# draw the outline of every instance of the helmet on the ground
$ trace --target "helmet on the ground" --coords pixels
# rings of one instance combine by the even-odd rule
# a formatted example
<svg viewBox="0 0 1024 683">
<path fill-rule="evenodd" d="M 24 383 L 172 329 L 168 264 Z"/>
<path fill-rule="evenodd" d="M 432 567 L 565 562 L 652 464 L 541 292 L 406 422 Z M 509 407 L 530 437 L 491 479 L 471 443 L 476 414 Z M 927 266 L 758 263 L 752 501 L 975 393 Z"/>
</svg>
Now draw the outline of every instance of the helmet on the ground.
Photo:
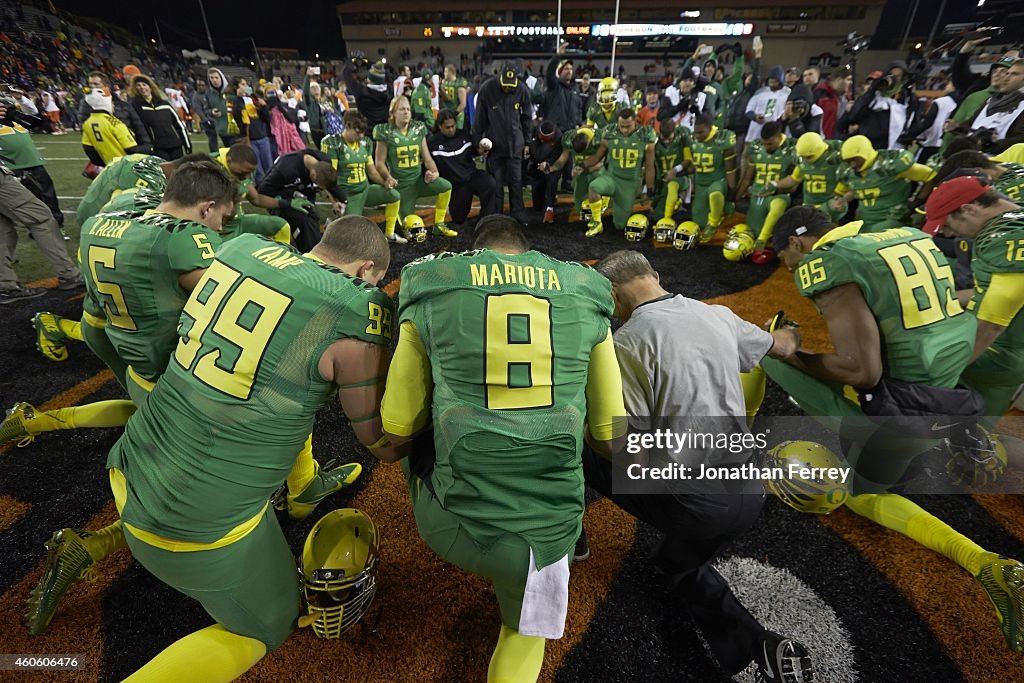
<svg viewBox="0 0 1024 683">
<path fill-rule="evenodd" d="M 425 242 L 427 235 L 427 231 L 423 220 L 418 214 L 411 214 L 403 220 L 403 225 L 410 241 L 417 242 Z"/>
<path fill-rule="evenodd" d="M 314 632 L 318 637 L 330 639 L 338 638 L 365 615 L 376 593 L 375 577 L 378 561 L 379 536 L 373 521 L 364 513 L 355 509 L 346 508 L 333 510 L 322 517 L 311 530 L 305 541 L 301 561 L 300 576 L 307 614 L 315 619 L 311 624 Z"/>
<path fill-rule="evenodd" d="M 695 248 L 699 242 L 700 228 L 696 222 L 690 221 L 680 222 L 675 231 L 673 243 L 674 248 L 678 250 L 687 250 Z"/>
<path fill-rule="evenodd" d="M 661 243 L 669 243 L 673 238 L 676 228 L 675 222 L 670 218 L 661 218 L 656 223 L 654 229 L 654 241 Z"/>
<path fill-rule="evenodd" d="M 755 243 L 755 238 L 750 232 L 748 227 L 743 224 L 739 224 L 730 231 L 723 245 L 723 255 L 727 260 L 736 262 L 741 261 L 746 258 L 752 253 Z"/>
<path fill-rule="evenodd" d="M 625 240 L 634 242 L 643 240 L 646 236 L 649 228 L 649 219 L 645 214 L 637 213 L 630 216 L 626 223 L 625 232 Z"/>
<path fill-rule="evenodd" d="M 990 432 L 981 425 L 975 425 L 972 429 L 965 430 L 961 438 L 956 439 L 956 444 L 950 438 L 945 439 L 945 445 L 950 456 L 945 467 L 947 472 L 955 484 L 969 486 L 981 486 L 992 483 L 1002 476 L 1007 466 L 1007 454 L 1005 446 L 998 435 Z"/>
<path fill-rule="evenodd" d="M 814 514 L 827 514 L 845 503 L 850 494 L 849 477 L 846 484 L 838 478 L 832 479 L 825 476 L 831 468 L 847 468 L 846 462 L 826 447 L 816 442 L 804 441 L 785 441 L 767 451 L 761 466 L 767 468 L 777 468 L 776 476 L 765 477 L 764 484 L 768 491 L 797 511 Z"/>
</svg>

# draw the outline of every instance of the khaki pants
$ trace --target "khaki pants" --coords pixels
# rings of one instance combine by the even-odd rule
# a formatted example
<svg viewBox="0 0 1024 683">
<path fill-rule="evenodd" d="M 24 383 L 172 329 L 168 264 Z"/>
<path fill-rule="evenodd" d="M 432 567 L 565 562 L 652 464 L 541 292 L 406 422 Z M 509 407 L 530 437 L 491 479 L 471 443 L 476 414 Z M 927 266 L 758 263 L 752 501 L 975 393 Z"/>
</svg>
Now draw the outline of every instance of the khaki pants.
<svg viewBox="0 0 1024 683">
<path fill-rule="evenodd" d="M 17 178 L 0 171 L 0 289 L 12 289 L 18 286 L 18 278 L 12 267 L 16 245 L 18 240 L 17 227 L 25 227 L 51 265 L 60 280 L 73 279 L 78 276 L 78 271 L 73 261 L 69 258 L 63 238 L 49 208 L 26 189 Z"/>
</svg>

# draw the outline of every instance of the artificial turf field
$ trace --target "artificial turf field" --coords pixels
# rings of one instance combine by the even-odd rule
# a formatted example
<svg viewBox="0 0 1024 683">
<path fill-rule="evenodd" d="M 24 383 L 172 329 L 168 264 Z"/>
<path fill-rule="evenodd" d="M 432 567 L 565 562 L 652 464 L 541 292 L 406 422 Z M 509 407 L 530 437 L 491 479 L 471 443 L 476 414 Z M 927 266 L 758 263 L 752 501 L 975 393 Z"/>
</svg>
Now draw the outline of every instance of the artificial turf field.
<svg viewBox="0 0 1024 683">
<path fill-rule="evenodd" d="M 810 649 L 822 681 L 995 683 L 1024 681 L 1024 658 L 1007 650 L 984 591 L 955 564 L 843 509 L 822 518 L 802 515 L 771 499 L 755 526 L 728 548 L 717 564 L 741 599 L 766 627 L 801 639 Z M 79 672 L 0 673 L 0 680 L 119 681 L 178 638 L 212 623 L 200 606 L 156 581 L 124 551 L 105 560 L 94 583 L 80 582 L 63 603 L 46 635 L 29 637 L 22 623 L 24 601 L 41 574 L 45 540 L 60 526 L 97 528 L 116 519 L 103 462 L 119 430 L 82 430 L 41 436 L 27 448 L 0 447 L 0 652 L 85 655 L 87 669 Z M 338 641 L 320 641 L 307 630 L 299 631 L 242 679 L 249 681 L 483 682 L 500 622 L 488 583 L 442 562 L 418 537 L 399 466 L 376 464 L 356 442 L 336 406 L 321 411 L 314 434 L 314 453 L 321 462 L 334 458 L 361 461 L 365 473 L 354 486 L 328 499 L 309 520 L 282 525 L 296 552 L 318 516 L 335 507 L 357 507 L 370 515 L 383 534 L 378 595 L 365 622 Z M 680 605 L 647 560 L 659 536 L 603 499 L 590 503 L 585 520 L 593 555 L 572 568 L 569 615 L 564 639 L 548 643 L 542 680 L 564 682 L 723 681 Z M 111 375 L 83 345 L 72 346 L 70 360 L 54 364 L 36 352 L 29 318 L 40 309 L 78 317 L 81 294 L 52 291 L 43 298 L 0 308 L 4 343 L 0 347 L 0 405 L 27 399 L 42 409 L 123 396 Z M 782 269 L 725 262 L 716 246 L 684 253 L 640 243 L 668 290 L 727 305 L 744 318 L 760 324 L 781 308 L 801 323 L 807 348 L 825 349 L 828 339 L 813 307 L 796 295 L 791 276 Z M 992 551 L 1024 559 L 1024 504 L 1018 496 L 922 496 L 914 500 Z M 587 240 L 580 224 L 565 221 L 564 208 L 556 224 L 527 228 L 535 248 L 566 260 L 597 259 L 626 244 L 614 230 Z M 61 197 L 80 197 L 85 188 L 77 136 L 38 139 Z M 469 248 L 473 237 L 466 229 L 456 240 L 431 237 L 422 245 L 394 246 L 392 268 L 382 285 L 395 294 L 400 266 L 432 250 Z M 42 280 L 50 274 L 28 239 L 21 240 L 16 268 L 26 282 Z M 762 414 L 795 416 L 798 412 L 770 382 Z M 74 199 L 66 199 L 67 231 L 75 244 Z M 193 680 L 204 680 L 198 665 Z"/>
</svg>

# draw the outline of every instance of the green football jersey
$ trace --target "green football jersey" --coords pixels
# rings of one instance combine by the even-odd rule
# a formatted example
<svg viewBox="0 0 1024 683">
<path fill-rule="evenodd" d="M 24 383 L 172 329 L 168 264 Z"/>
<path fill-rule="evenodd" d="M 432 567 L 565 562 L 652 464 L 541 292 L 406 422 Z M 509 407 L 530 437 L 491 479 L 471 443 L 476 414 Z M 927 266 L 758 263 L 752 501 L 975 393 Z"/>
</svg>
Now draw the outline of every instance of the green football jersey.
<svg viewBox="0 0 1024 683">
<path fill-rule="evenodd" d="M 421 121 L 411 121 L 405 134 L 388 123 L 379 124 L 373 128 L 373 141 L 382 142 L 387 145 L 387 163 L 391 176 L 402 184 L 416 180 L 422 173 L 421 145 L 427 134 L 427 127 Z"/>
<path fill-rule="evenodd" d="M 161 165 L 168 162 L 160 157 L 143 154 L 131 154 L 113 161 L 90 183 L 75 215 L 80 225 L 97 214 L 108 203 L 115 192 L 136 188 L 148 188 L 162 194 L 166 187 L 166 180 Z"/>
<path fill-rule="evenodd" d="M 18 170 L 45 165 L 45 161 L 36 147 L 28 130 L 19 124 L 11 122 L 11 126 L 5 123 L 0 124 L 0 161 L 13 170 Z"/>
<path fill-rule="evenodd" d="M 431 90 L 424 79 L 413 91 L 411 97 L 411 107 L 414 117 L 423 122 L 429 130 L 434 128 L 433 98 Z"/>
<path fill-rule="evenodd" d="M 896 228 L 874 233 L 851 234 L 859 225 L 855 223 L 837 229 L 801 260 L 795 276 L 797 286 L 802 295 L 809 297 L 851 282 L 859 287 L 879 326 L 886 376 L 903 381 L 953 388 L 972 355 L 976 328 L 974 317 L 966 314 L 957 299 L 952 269 L 931 237 L 914 228 Z"/>
<path fill-rule="evenodd" d="M 827 203 L 835 194 L 838 172 L 845 165 L 841 156 L 842 140 L 829 140 L 825 142 L 829 148 L 821 154 L 818 159 L 812 162 L 807 161 L 796 155 L 796 167 L 793 173 L 793 178 L 803 183 L 803 200 L 805 205 L 812 206 L 818 206 Z"/>
<path fill-rule="evenodd" d="M 574 164 L 582 169 L 586 160 L 598 150 L 601 138 L 600 131 L 595 131 L 583 153 L 579 154 L 575 153 L 572 143 L 576 135 L 585 127 L 577 127 L 565 132 L 562 137 L 562 147 L 574 155 Z"/>
<path fill-rule="evenodd" d="M 651 128 L 638 125 L 629 136 L 623 136 L 616 124 L 602 130 L 601 135 L 602 141 L 607 144 L 606 167 L 612 175 L 618 179 L 629 181 L 638 181 L 643 176 L 646 146 L 655 142 L 656 132 Z"/>
<path fill-rule="evenodd" d="M 141 212 L 156 208 L 162 201 L 162 193 L 148 188 L 134 188 L 123 191 L 114 197 L 102 208 L 101 213 L 106 213 L 126 211 Z"/>
<path fill-rule="evenodd" d="M 534 251 L 514 255 L 484 250 L 427 257 L 404 267 L 401 277 L 400 319 L 415 323 L 429 357 L 434 384 L 432 410 L 437 456 L 432 482 L 442 506 L 464 519 L 524 536 L 532 546 L 539 568 L 565 557 L 575 542 L 583 508 L 583 483 L 580 457 L 587 409 L 585 390 L 591 349 L 609 335 L 612 306 L 609 282 L 593 270 L 579 264 L 562 262 Z"/>
<path fill-rule="evenodd" d="M 439 101 L 440 108 L 455 111 L 460 103 L 458 89 L 468 89 L 468 81 L 463 78 L 459 77 L 454 80 L 441 80 L 440 84 Z"/>
<path fill-rule="evenodd" d="M 967 308 L 977 314 L 994 275 L 1000 273 L 1024 273 L 1024 211 L 1003 214 L 987 222 L 975 238 L 971 263 L 975 284 L 975 292 Z M 1024 314 L 1018 313 L 993 344 L 995 350 L 1024 357 Z"/>
<path fill-rule="evenodd" d="M 215 542 L 236 526 L 258 514 L 285 479 L 313 426 L 316 411 L 336 394 L 338 387 L 322 378 L 317 365 L 327 348 L 339 339 L 352 338 L 383 345 L 390 341 L 392 302 L 381 290 L 288 247 L 254 235 L 242 235 L 219 249 L 216 258 L 188 300 L 181 315 L 177 343 L 163 377 L 111 451 L 107 466 L 122 469 L 128 482 L 128 498 L 120 518 L 132 525 L 168 538 L 204 543 Z"/>
<path fill-rule="evenodd" d="M 255 180 L 255 171 L 251 172 L 245 179 L 239 180 L 230 170 L 227 158 L 229 148 L 223 148 L 216 152 L 210 154 L 211 158 L 218 162 L 228 173 L 231 178 L 237 183 L 238 191 L 238 196 L 240 200 L 245 198 L 249 189 L 253 184 Z M 242 214 L 241 203 L 239 203 L 237 215 Z"/>
<path fill-rule="evenodd" d="M 599 130 L 603 130 L 607 126 L 617 124 L 618 113 L 624 106 L 617 102 L 615 106 L 607 113 L 602 109 L 595 96 L 588 107 L 586 114 L 586 120 Z"/>
<path fill-rule="evenodd" d="M 661 184 L 669 172 L 683 162 L 686 148 L 690 146 L 688 129 L 677 126 L 668 144 L 664 143 L 660 136 L 655 135 L 655 159 L 656 183 Z"/>
<path fill-rule="evenodd" d="M 360 192 L 366 187 L 368 182 L 366 168 L 368 163 L 373 163 L 373 145 L 371 141 L 364 137 L 355 145 L 351 145 L 344 141 L 341 134 L 327 135 L 321 140 L 321 150 L 330 157 L 331 162 L 338 171 L 338 181 L 345 186 L 348 196 Z"/>
<path fill-rule="evenodd" d="M 789 136 L 783 136 L 783 143 L 775 151 L 768 151 L 764 145 L 763 140 L 757 139 L 747 144 L 744 150 L 744 163 L 753 167 L 754 173 L 749 192 L 753 196 L 766 192 L 771 182 L 776 182 L 782 178 L 788 176 L 795 164 L 797 156 L 795 152 L 795 142 Z"/>
<path fill-rule="evenodd" d="M 911 189 L 911 181 L 896 177 L 914 166 L 913 155 L 907 150 L 886 150 L 877 151 L 877 158 L 864 174 L 856 172 L 847 165 L 841 168 L 837 175 L 838 182 L 854 193 L 859 201 L 857 217 L 865 222 L 867 230 L 871 229 L 872 223 L 906 216 L 909 212 L 907 204 Z"/>
<path fill-rule="evenodd" d="M 101 304 L 107 322 L 106 332 L 119 356 L 141 376 L 152 381 L 162 374 L 177 341 L 178 318 L 188 295 L 178 282 L 179 275 L 210 266 L 221 241 L 217 233 L 202 225 L 157 212 L 126 211 L 96 215 L 82 227 L 79 257 L 88 295 Z"/>
<path fill-rule="evenodd" d="M 695 136 L 691 136 L 690 145 L 695 171 L 695 184 L 706 186 L 718 181 L 726 181 L 725 158 L 735 155 L 736 143 L 735 132 L 714 126 L 707 140 L 701 141 Z"/>
<path fill-rule="evenodd" d="M 1024 165 L 1013 163 L 1005 163 L 1001 165 L 1008 169 L 993 181 L 993 186 L 1001 193 L 1005 195 L 1015 202 L 1020 203 L 1024 197 Z"/>
</svg>

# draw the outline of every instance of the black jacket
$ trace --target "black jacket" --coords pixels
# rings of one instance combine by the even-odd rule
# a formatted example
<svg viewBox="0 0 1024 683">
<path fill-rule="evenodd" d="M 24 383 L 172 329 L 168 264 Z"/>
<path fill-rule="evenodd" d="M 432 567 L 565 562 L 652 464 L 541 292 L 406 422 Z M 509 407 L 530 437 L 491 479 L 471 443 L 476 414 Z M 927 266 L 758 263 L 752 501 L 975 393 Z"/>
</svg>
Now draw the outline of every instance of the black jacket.
<svg viewBox="0 0 1024 683">
<path fill-rule="evenodd" d="M 868 137 L 875 149 L 889 149 L 889 127 L 890 113 L 886 110 L 877 110 L 870 108 L 883 84 L 885 79 L 879 78 L 874 81 L 867 91 L 856 100 L 845 120 L 847 124 L 859 124 L 858 134 Z M 918 106 L 918 100 L 914 94 L 912 84 L 906 81 L 899 92 L 897 101 L 906 105 L 906 123 L 904 127 L 904 134 L 899 137 L 904 144 L 909 144 L 905 133 L 908 128 L 913 125 Z"/>
<path fill-rule="evenodd" d="M 132 132 L 140 149 L 148 154 L 152 149 L 152 142 L 150 136 L 137 111 L 129 102 L 125 102 L 115 95 L 113 99 L 114 109 L 113 115 L 127 125 Z M 79 106 L 79 120 L 84 122 L 93 111 L 83 96 Z"/>
<path fill-rule="evenodd" d="M 140 97 L 132 97 L 131 103 L 148 133 L 154 149 L 163 149 L 184 148 L 186 154 L 191 152 L 191 141 L 175 109 L 165 100 L 154 98 L 148 103 Z"/>
<path fill-rule="evenodd" d="M 299 192 L 310 201 L 315 201 L 318 188 L 311 180 L 309 172 L 304 163 L 304 157 L 308 155 L 314 157 L 319 161 L 330 161 L 329 155 L 320 151 L 312 149 L 305 149 L 280 156 L 258 187 L 260 194 L 292 200 L 295 192 Z M 348 199 L 343 185 L 338 184 L 329 192 L 338 202 L 344 202 Z"/>
<path fill-rule="evenodd" d="M 376 124 L 388 122 L 389 108 L 392 97 L 392 89 L 385 84 L 383 91 L 374 89 L 356 80 L 353 74 L 351 65 L 346 65 L 343 71 L 343 76 L 345 80 L 348 92 L 356 98 L 356 109 L 368 119 L 370 131 Z"/>
<path fill-rule="evenodd" d="M 467 182 L 476 168 L 474 161 L 476 150 L 470 135 L 467 131 L 457 130 L 455 135 L 449 138 L 441 133 L 435 133 L 427 139 L 427 145 L 438 169 L 440 176 L 455 185 Z"/>
<path fill-rule="evenodd" d="M 476 113 L 473 124 L 473 142 L 477 146 L 481 138 L 488 137 L 493 145 L 489 155 L 497 158 L 521 156 L 529 135 L 531 102 L 529 90 L 521 80 L 513 93 L 504 93 L 497 78 L 492 77 L 483 83 L 475 99 Z"/>
<path fill-rule="evenodd" d="M 563 134 L 562 129 L 556 126 L 554 136 L 550 142 L 545 142 L 539 138 L 539 132 L 535 132 L 529 143 L 529 149 L 530 157 L 528 163 L 528 172 L 532 175 L 540 172 L 536 170 L 537 165 L 546 161 L 549 165 L 555 163 L 561 155 L 562 149 L 561 142 Z"/>
<path fill-rule="evenodd" d="M 545 81 L 547 89 L 542 106 L 545 119 L 551 121 L 562 130 L 566 130 L 580 124 L 582 116 L 581 100 L 573 83 L 567 84 L 558 78 L 557 69 L 562 57 L 556 54 L 549 62 L 545 70 Z"/>
</svg>

